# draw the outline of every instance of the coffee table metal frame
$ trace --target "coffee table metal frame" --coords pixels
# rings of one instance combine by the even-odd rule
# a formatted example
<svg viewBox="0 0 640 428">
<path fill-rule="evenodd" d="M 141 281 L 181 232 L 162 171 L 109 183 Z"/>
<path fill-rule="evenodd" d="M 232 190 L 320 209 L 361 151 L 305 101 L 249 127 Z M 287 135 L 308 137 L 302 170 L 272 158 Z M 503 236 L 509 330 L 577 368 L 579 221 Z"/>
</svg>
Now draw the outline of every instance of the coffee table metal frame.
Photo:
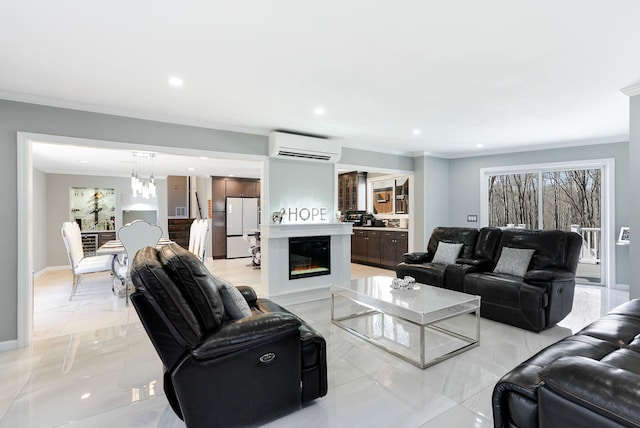
<svg viewBox="0 0 640 428">
<path fill-rule="evenodd" d="M 385 287 L 389 288 L 393 278 L 379 276 L 353 280 L 349 285 L 331 285 L 331 318 L 333 324 L 402 359 L 422 369 L 426 368 L 479 345 L 480 339 L 479 321 L 480 315 L 480 297 L 422 284 L 416 284 L 418 289 L 422 289 L 421 296 L 428 298 L 430 292 L 435 292 L 446 297 L 451 300 L 450 304 L 436 308 L 429 308 L 428 304 L 417 310 L 400 306 L 380 297 L 379 288 Z M 379 314 L 397 318 L 418 327 L 420 332 L 420 359 L 417 360 L 387 347 L 368 336 L 344 324 L 343 321 L 374 314 Z M 428 329 L 462 340 L 467 344 L 426 361 L 425 348 L 426 344 L 425 333 Z M 475 337 L 470 337 L 447 329 L 436 324 L 448 319 L 472 313 L 475 313 Z M 368 310 L 336 318 L 335 313 L 336 297 L 347 299 Z M 354 289 L 359 281 L 375 281 L 374 287 L 364 291 Z M 397 293 L 412 293 L 417 290 L 392 290 Z"/>
</svg>

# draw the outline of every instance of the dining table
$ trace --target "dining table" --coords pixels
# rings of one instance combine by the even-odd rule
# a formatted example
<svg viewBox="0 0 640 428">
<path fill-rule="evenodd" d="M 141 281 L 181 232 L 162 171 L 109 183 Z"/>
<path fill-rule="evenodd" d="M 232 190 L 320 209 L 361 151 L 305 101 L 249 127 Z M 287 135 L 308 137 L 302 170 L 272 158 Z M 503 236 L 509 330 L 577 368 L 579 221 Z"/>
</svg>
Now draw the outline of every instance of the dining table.
<svg viewBox="0 0 640 428">
<path fill-rule="evenodd" d="M 114 281 L 119 281 L 121 285 L 121 289 L 117 294 L 121 297 L 126 297 L 128 294 L 128 288 L 127 284 L 128 280 L 128 270 L 127 266 L 128 262 L 125 248 L 121 241 L 116 239 L 117 240 L 110 240 L 106 242 L 96 250 L 96 255 L 113 255 L 111 266 L 111 271 L 114 276 Z M 175 243 L 174 241 L 164 237 L 159 239 L 156 248 Z M 112 289 L 115 295 L 115 285 Z M 128 307 L 128 298 L 126 303 Z"/>
</svg>

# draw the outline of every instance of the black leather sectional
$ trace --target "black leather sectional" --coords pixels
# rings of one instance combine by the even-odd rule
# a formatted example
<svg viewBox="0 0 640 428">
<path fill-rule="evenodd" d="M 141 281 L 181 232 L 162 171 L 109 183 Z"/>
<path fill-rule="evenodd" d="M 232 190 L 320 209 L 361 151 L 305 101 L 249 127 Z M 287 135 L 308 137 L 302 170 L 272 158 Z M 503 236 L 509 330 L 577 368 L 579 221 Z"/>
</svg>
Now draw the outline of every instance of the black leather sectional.
<svg viewBox="0 0 640 428">
<path fill-rule="evenodd" d="M 555 230 L 535 230 L 519 229 L 439 227 L 434 229 L 428 243 L 426 252 L 405 254 L 403 262 L 396 267 L 396 273 L 399 278 L 411 276 L 418 282 L 481 296 L 481 316 L 529 330 L 538 332 L 554 325 L 571 312 L 575 285 L 575 277 L 582 239 L 578 233 Z M 524 275 L 520 276 L 493 272 L 503 252 L 507 248 L 535 250 Z M 440 242 L 462 244 L 458 258 L 451 264 L 431 263 Z"/>
<path fill-rule="evenodd" d="M 206 268 L 194 255 L 176 245 L 168 245 L 159 249 L 147 247 L 139 251 L 133 260 L 131 275 L 137 291 L 130 297 L 145 329 L 164 365 L 164 389 L 168 400 L 176 414 L 183 419 L 189 428 L 200 427 L 246 426 L 263 422 L 300 407 L 304 403 L 325 395 L 327 390 L 326 344 L 324 338 L 302 320 L 270 300 L 258 298 L 251 287 L 237 287 L 233 310 L 243 298 L 249 306 L 244 308 L 249 313 L 238 319 L 230 318 L 229 302 L 223 301 L 218 285 Z"/>
<path fill-rule="evenodd" d="M 633 300 L 616 308 L 600 319 L 592 323 L 574 335 L 566 338 L 544 349 L 506 374 L 495 386 L 492 399 L 494 426 L 500 428 L 536 428 L 579 427 L 583 428 L 640 427 L 640 300 Z"/>
</svg>

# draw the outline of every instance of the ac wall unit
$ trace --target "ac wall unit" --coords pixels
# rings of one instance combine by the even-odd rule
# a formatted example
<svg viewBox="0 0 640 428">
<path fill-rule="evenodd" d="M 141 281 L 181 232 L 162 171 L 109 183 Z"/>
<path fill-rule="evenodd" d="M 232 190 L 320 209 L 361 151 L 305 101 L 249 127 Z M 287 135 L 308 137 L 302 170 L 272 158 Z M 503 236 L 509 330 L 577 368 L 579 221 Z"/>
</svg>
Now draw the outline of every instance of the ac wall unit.
<svg viewBox="0 0 640 428">
<path fill-rule="evenodd" d="M 274 131 L 269 134 L 269 155 L 272 157 L 332 163 L 336 163 L 340 158 L 341 154 L 341 146 L 339 142 L 323 138 L 298 135 L 279 131 Z"/>
</svg>

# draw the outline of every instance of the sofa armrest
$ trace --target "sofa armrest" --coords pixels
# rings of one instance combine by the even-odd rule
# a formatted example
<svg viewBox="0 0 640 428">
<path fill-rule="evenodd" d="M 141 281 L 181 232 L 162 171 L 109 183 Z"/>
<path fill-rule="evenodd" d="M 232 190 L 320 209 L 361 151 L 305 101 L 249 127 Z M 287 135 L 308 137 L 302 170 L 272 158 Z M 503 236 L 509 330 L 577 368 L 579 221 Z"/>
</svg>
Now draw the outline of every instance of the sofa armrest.
<svg viewBox="0 0 640 428">
<path fill-rule="evenodd" d="M 257 301 L 257 296 L 254 289 L 252 287 L 248 286 L 237 286 L 236 288 L 238 289 L 250 307 L 251 306 L 255 306 L 255 305 Z"/>
<path fill-rule="evenodd" d="M 462 258 L 458 258 L 455 263 L 459 264 L 470 265 L 482 270 L 488 269 L 492 266 L 492 262 L 490 260 L 482 258 L 474 259 Z"/>
<path fill-rule="evenodd" d="M 540 411 L 541 423 L 546 416 L 550 419 L 560 415 L 566 419 L 585 417 L 583 412 L 575 409 L 585 408 L 589 410 L 626 426 L 640 426 L 640 390 L 638 386 L 640 382 L 640 375 L 617 367 L 581 356 L 560 357 L 540 371 L 540 378 L 544 382 L 541 393 Z M 545 406 L 544 400 L 553 401 L 553 405 Z M 576 405 L 557 405 L 562 402 Z M 565 400 L 556 400 L 557 396 Z"/>
<path fill-rule="evenodd" d="M 405 263 L 412 264 L 417 264 L 427 262 L 429 258 L 429 253 L 427 252 L 413 252 L 411 253 L 406 253 L 403 255 L 403 259 Z"/>
<path fill-rule="evenodd" d="M 554 281 L 569 281 L 575 279 L 575 274 L 570 271 L 563 269 L 553 268 L 548 269 L 540 270 L 531 270 L 527 272 L 524 277 L 524 282 L 537 281 L 551 282 Z"/>
<path fill-rule="evenodd" d="M 300 321 L 295 315 L 286 313 L 266 313 L 227 322 L 207 336 L 200 345 L 191 351 L 194 359 L 203 360 L 214 358 L 275 339 L 291 333 L 299 334 Z"/>
</svg>

